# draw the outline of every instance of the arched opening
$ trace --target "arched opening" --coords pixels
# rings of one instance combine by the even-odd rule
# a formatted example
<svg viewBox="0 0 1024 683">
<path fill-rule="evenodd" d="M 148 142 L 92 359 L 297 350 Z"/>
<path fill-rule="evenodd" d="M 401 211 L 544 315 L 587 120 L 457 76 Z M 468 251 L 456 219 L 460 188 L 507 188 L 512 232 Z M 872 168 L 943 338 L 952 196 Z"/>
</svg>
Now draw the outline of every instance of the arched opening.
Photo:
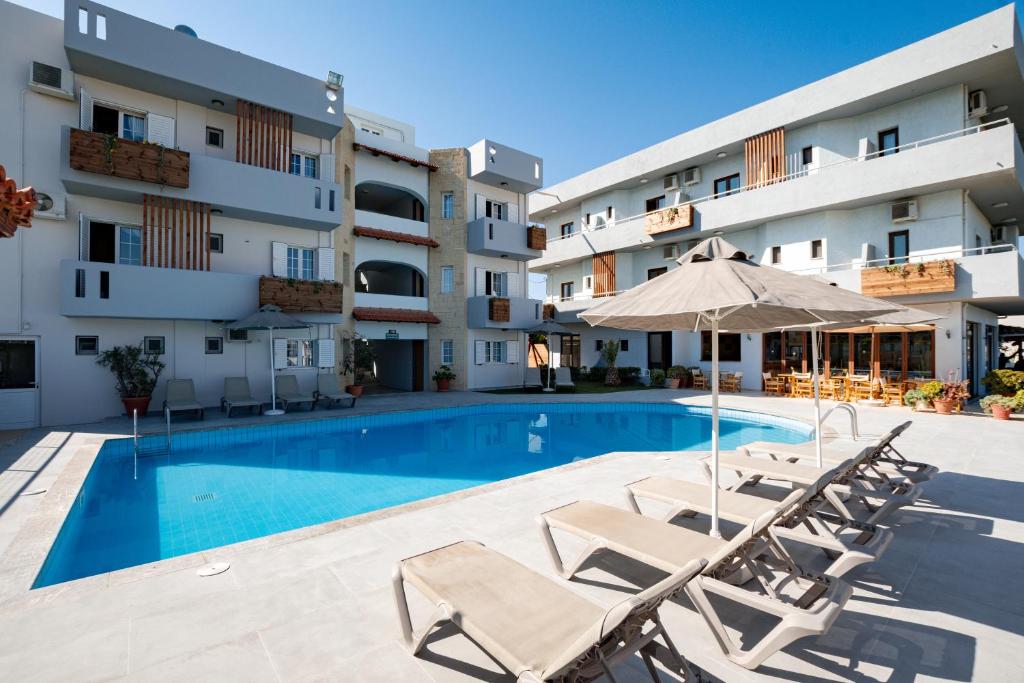
<svg viewBox="0 0 1024 683">
<path fill-rule="evenodd" d="M 357 267 L 355 273 L 355 292 L 366 293 L 421 297 L 426 296 L 425 285 L 425 278 L 422 272 L 415 268 L 406 264 L 382 261 L 367 261 Z"/>
<path fill-rule="evenodd" d="M 408 191 L 397 187 L 371 182 L 359 183 L 356 188 L 355 209 L 368 211 L 411 220 L 425 221 L 425 213 L 424 202 L 414 194 Z"/>
</svg>

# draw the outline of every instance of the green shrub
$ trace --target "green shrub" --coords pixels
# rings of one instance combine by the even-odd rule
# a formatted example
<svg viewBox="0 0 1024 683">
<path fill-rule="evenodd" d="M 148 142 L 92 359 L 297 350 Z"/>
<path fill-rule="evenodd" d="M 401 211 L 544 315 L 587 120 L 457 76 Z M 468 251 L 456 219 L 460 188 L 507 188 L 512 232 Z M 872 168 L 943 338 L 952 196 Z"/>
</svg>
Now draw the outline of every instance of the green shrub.
<svg viewBox="0 0 1024 683">
<path fill-rule="evenodd" d="M 904 403 L 909 406 L 914 406 L 919 401 L 926 401 L 928 400 L 920 389 L 913 389 L 906 392 L 903 397 Z"/>
<path fill-rule="evenodd" d="M 1017 391 L 1014 397 L 1015 404 L 1018 411 L 1024 411 L 1024 389 Z"/>
<path fill-rule="evenodd" d="M 632 385 L 638 383 L 641 373 L 641 368 L 632 366 L 627 366 L 618 368 L 619 376 L 622 384 Z"/>
<path fill-rule="evenodd" d="M 981 399 L 980 404 L 983 410 L 988 413 L 992 412 L 992 406 L 997 405 L 1007 409 L 1012 412 L 1019 409 L 1015 397 L 1010 397 L 994 394 L 985 397 Z"/>
<path fill-rule="evenodd" d="M 684 366 L 675 365 L 668 368 L 667 377 L 670 379 L 685 379 L 690 377 L 690 371 Z"/>
<path fill-rule="evenodd" d="M 665 381 L 666 376 L 664 371 L 660 369 L 652 369 L 650 372 L 650 380 L 651 386 L 663 386 Z"/>
<path fill-rule="evenodd" d="M 920 390 L 926 400 L 931 401 L 941 396 L 943 392 L 943 382 L 936 380 L 925 383 L 921 386 Z"/>
<path fill-rule="evenodd" d="M 1024 390 L 1024 371 L 1013 370 L 1009 369 L 998 369 L 989 372 L 981 381 L 989 393 L 1008 395 L 1013 395 L 1019 391 Z"/>
</svg>

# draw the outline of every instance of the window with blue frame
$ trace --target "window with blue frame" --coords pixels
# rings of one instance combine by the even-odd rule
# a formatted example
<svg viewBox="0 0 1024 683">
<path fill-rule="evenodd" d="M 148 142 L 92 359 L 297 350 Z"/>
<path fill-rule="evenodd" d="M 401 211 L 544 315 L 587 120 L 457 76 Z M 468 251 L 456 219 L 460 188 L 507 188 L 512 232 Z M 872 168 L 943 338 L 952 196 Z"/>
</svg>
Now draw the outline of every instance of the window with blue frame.
<svg viewBox="0 0 1024 683">
<path fill-rule="evenodd" d="M 127 227 L 121 226 L 119 229 L 119 238 L 118 261 L 120 264 L 131 265 L 141 265 L 142 258 L 141 241 L 141 230 L 136 227 Z"/>
<path fill-rule="evenodd" d="M 314 249 L 309 249 L 289 246 L 287 252 L 287 277 L 293 279 L 298 279 L 311 280 L 314 276 Z"/>
<path fill-rule="evenodd" d="M 145 140 L 145 117 L 124 113 L 122 116 L 122 138 L 126 140 L 139 141 Z"/>
</svg>

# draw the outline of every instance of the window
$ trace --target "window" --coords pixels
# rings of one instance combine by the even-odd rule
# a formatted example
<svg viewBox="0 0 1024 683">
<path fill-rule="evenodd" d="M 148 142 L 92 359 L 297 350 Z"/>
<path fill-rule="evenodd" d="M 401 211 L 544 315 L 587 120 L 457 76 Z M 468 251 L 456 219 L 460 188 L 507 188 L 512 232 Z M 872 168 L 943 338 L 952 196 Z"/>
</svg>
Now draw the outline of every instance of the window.
<svg viewBox="0 0 1024 683">
<path fill-rule="evenodd" d="M 331 189 L 329 191 L 329 196 L 328 211 L 332 212 L 335 211 L 335 190 Z"/>
<path fill-rule="evenodd" d="M 100 299 L 109 299 L 110 275 L 109 271 L 100 271 Z"/>
<path fill-rule="evenodd" d="M 490 200 L 486 200 L 485 207 L 485 216 L 489 218 L 493 218 L 501 220 L 505 218 L 506 212 L 505 204 L 496 202 Z"/>
<path fill-rule="evenodd" d="M 450 366 L 454 364 L 454 341 L 450 339 L 441 340 L 441 364 Z"/>
<path fill-rule="evenodd" d="M 614 211 L 612 206 L 608 206 L 606 210 L 606 217 L 609 221 L 613 219 Z"/>
<path fill-rule="evenodd" d="M 560 236 L 564 238 L 570 236 L 574 233 L 574 223 L 572 222 L 561 224 L 560 229 Z"/>
<path fill-rule="evenodd" d="M 821 239 L 811 241 L 811 259 L 821 259 L 823 256 L 823 243 Z"/>
<path fill-rule="evenodd" d="M 562 301 L 567 301 L 572 300 L 573 296 L 574 284 L 573 282 L 565 282 L 560 284 L 560 297 Z"/>
<path fill-rule="evenodd" d="M 223 149 L 224 143 L 224 130 L 212 127 L 206 127 L 206 145 Z"/>
<path fill-rule="evenodd" d="M 508 296 L 508 286 L 507 273 L 499 272 L 495 272 L 487 271 L 487 293 L 494 296 Z"/>
<path fill-rule="evenodd" d="M 574 334 L 568 334 L 564 335 L 560 335 L 560 357 L 559 362 L 562 367 L 569 367 L 578 368 L 580 364 L 580 335 Z"/>
<path fill-rule="evenodd" d="M 133 265 L 141 265 L 142 258 L 141 247 L 141 228 L 120 226 L 119 231 L 118 258 L 118 264 Z"/>
<path fill-rule="evenodd" d="M 810 165 L 813 161 L 813 146 L 807 146 L 802 149 L 801 154 L 801 161 L 803 165 Z"/>
<path fill-rule="evenodd" d="M 454 192 L 446 192 L 442 194 L 441 209 L 441 219 L 454 219 Z"/>
<path fill-rule="evenodd" d="M 587 228 L 591 226 L 591 215 L 589 212 L 585 214 L 584 224 Z"/>
<path fill-rule="evenodd" d="M 714 180 L 714 198 L 731 194 L 739 191 L 740 187 L 740 174 L 738 173 Z"/>
<path fill-rule="evenodd" d="M 223 353 L 223 337 L 205 337 L 205 354 L 210 355 L 217 355 Z"/>
<path fill-rule="evenodd" d="M 125 111 L 114 105 L 93 103 L 93 131 L 119 137 L 123 139 L 134 141 L 145 141 L 145 115 L 141 112 Z"/>
<path fill-rule="evenodd" d="M 733 333 L 719 333 L 719 361 L 738 362 L 741 360 L 741 335 Z M 711 333 L 707 331 L 701 331 L 701 361 L 711 361 L 712 355 Z"/>
<path fill-rule="evenodd" d="M 666 204 L 666 197 L 663 195 L 648 199 L 647 198 L 645 205 L 645 211 L 648 213 L 665 208 Z"/>
<path fill-rule="evenodd" d="M 441 266 L 441 294 L 452 294 L 454 291 L 454 266 Z"/>
<path fill-rule="evenodd" d="M 628 352 L 629 348 L 629 340 L 627 339 L 624 339 L 620 340 L 620 351 L 624 352 Z"/>
<path fill-rule="evenodd" d="M 312 249 L 289 246 L 287 250 L 287 277 L 293 279 L 313 280 L 314 276 L 314 250 Z"/>
<path fill-rule="evenodd" d="M 321 187 L 318 186 L 314 188 L 314 209 L 321 209 L 321 203 L 322 192 Z"/>
<path fill-rule="evenodd" d="M 163 355 L 165 352 L 165 337 L 161 336 L 144 336 L 143 348 L 145 353 L 148 354 Z"/>
<path fill-rule="evenodd" d="M 122 113 L 122 132 L 121 137 L 126 140 L 137 141 L 141 141 L 145 140 L 145 117 L 124 113 Z"/>
<path fill-rule="evenodd" d="M 604 345 L 604 341 L 599 339 L 600 340 L 595 340 L 595 351 L 600 352 L 603 350 Z"/>
<path fill-rule="evenodd" d="M 896 127 L 878 133 L 878 156 L 884 156 L 894 154 L 898 152 L 899 140 L 899 129 Z"/>
<path fill-rule="evenodd" d="M 209 248 L 211 252 L 218 253 L 223 253 L 224 243 L 223 234 L 217 233 L 209 233 Z"/>
<path fill-rule="evenodd" d="M 903 230 L 889 233 L 888 239 L 889 253 L 889 261 L 890 265 L 897 265 L 907 263 L 909 255 L 909 230 Z"/>
<path fill-rule="evenodd" d="M 782 263 L 781 246 L 773 246 L 771 249 L 771 262 L 773 265 Z"/>
<path fill-rule="evenodd" d="M 344 169 L 344 195 L 345 199 L 350 200 L 352 199 L 352 170 L 347 164 Z"/>
<path fill-rule="evenodd" d="M 360 130 L 371 135 L 382 136 L 382 130 L 364 123 L 360 125 Z"/>
<path fill-rule="evenodd" d="M 85 269 L 80 268 L 75 270 L 75 298 L 84 298 L 86 295 L 86 274 Z"/>
<path fill-rule="evenodd" d="M 506 342 L 490 342 L 491 348 L 491 362 L 496 363 L 504 363 L 506 360 Z"/>
<path fill-rule="evenodd" d="M 75 343 L 76 355 L 98 355 L 98 336 L 75 336 Z"/>
<path fill-rule="evenodd" d="M 668 269 L 667 266 L 660 267 L 647 270 L 647 279 L 651 280 L 657 277 L 666 273 Z"/>
<path fill-rule="evenodd" d="M 318 178 L 317 174 L 318 156 L 303 152 L 293 152 L 291 156 L 291 160 L 289 172 L 294 175 L 298 175 L 310 178 Z"/>
<path fill-rule="evenodd" d="M 313 347 L 312 340 L 306 339 L 288 339 L 286 345 L 286 363 L 287 367 L 313 367 Z"/>
</svg>

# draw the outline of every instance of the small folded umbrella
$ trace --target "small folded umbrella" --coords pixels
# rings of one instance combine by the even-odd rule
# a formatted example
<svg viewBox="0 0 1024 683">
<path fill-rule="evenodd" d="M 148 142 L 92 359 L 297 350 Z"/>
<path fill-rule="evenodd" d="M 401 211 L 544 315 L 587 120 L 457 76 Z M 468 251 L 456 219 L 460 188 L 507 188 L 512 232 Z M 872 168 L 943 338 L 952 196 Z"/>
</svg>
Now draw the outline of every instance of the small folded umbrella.
<svg viewBox="0 0 1024 683">
<path fill-rule="evenodd" d="M 285 412 L 276 408 L 276 380 L 274 362 L 274 340 L 273 333 L 274 329 L 308 329 L 310 325 L 282 313 L 280 307 L 268 304 L 260 307 L 258 311 L 244 319 L 225 325 L 225 329 L 234 330 L 268 330 L 270 335 L 270 357 L 272 408 L 266 415 L 279 415 Z"/>
</svg>

